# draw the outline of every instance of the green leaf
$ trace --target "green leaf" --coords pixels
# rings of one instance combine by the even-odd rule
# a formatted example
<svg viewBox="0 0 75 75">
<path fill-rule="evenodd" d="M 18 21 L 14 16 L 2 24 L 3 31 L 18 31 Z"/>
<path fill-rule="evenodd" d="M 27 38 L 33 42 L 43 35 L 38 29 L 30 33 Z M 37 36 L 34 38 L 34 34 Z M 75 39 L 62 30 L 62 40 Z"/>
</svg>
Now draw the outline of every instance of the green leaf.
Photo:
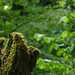
<svg viewBox="0 0 75 75">
<path fill-rule="evenodd" d="M 67 54 L 63 53 L 63 57 L 64 56 Z"/>
<path fill-rule="evenodd" d="M 44 35 L 45 34 L 40 34 L 36 33 L 34 36 L 34 37 L 38 42 Z"/>
<path fill-rule="evenodd" d="M 11 6 L 7 5 L 5 5 L 4 8 L 4 10 L 10 10 L 11 8 Z"/>
<path fill-rule="evenodd" d="M 71 17 L 75 17 L 75 11 L 74 13 L 70 13 Z"/>
<path fill-rule="evenodd" d="M 40 69 L 45 69 L 46 65 L 45 61 L 41 58 L 37 61 L 37 65 L 38 64 Z"/>
<path fill-rule="evenodd" d="M 66 68 L 66 73 L 69 73 L 69 68 Z"/>
<path fill-rule="evenodd" d="M 66 1 L 62 2 L 60 6 L 63 7 L 64 7 L 64 6 L 66 2 L 64 2 Z"/>
<path fill-rule="evenodd" d="M 54 43 L 51 43 L 50 47 L 49 48 L 49 49 L 51 53 L 54 47 Z"/>
<path fill-rule="evenodd" d="M 44 62 L 43 61 L 42 57 L 41 59 L 40 57 L 37 62 L 37 64 Z"/>
<path fill-rule="evenodd" d="M 36 38 L 43 37 L 43 34 L 39 34 L 37 32 L 34 36 L 34 38 Z"/>
<path fill-rule="evenodd" d="M 66 31 L 65 30 L 62 34 L 62 38 L 63 36 L 64 38 L 68 36 L 68 32 Z"/>
<path fill-rule="evenodd" d="M 74 46 L 71 46 L 70 49 L 71 53 L 74 49 Z"/>
<path fill-rule="evenodd" d="M 38 33 L 37 32 L 34 36 L 34 38 L 37 38 Z"/>
<path fill-rule="evenodd" d="M 66 23 L 68 20 L 67 16 L 66 18 L 65 16 L 63 19 L 63 23 L 64 21 Z"/>
<path fill-rule="evenodd" d="M 38 41 L 42 38 L 40 37 L 36 39 Z"/>
<path fill-rule="evenodd" d="M 58 50 L 59 46 L 60 45 L 56 44 L 55 45 L 54 49 L 57 50 Z"/>
<path fill-rule="evenodd" d="M 64 44 L 59 44 L 60 47 L 64 46 Z"/>
<path fill-rule="evenodd" d="M 51 40 L 54 41 L 55 39 L 55 37 L 51 37 Z"/>
<path fill-rule="evenodd" d="M 39 68 L 41 69 L 45 69 L 46 63 L 44 63 L 40 65 Z"/>
<path fill-rule="evenodd" d="M 70 59 L 72 56 L 73 55 L 69 55 Z"/>
<path fill-rule="evenodd" d="M 68 56 L 67 54 L 64 58 L 65 62 L 66 61 L 68 60 Z"/>
<path fill-rule="evenodd" d="M 69 19 L 65 16 L 61 18 L 60 21 L 61 22 L 62 20 L 65 24 L 68 20 Z"/>
<path fill-rule="evenodd" d="M 51 42 L 51 38 L 49 37 L 45 37 L 44 39 L 46 43 L 50 43 Z"/>
<path fill-rule="evenodd" d="M 73 59 L 74 64 L 75 63 L 75 59 Z"/>
<path fill-rule="evenodd" d="M 75 69 L 71 69 L 71 72 L 75 72 Z"/>
<path fill-rule="evenodd" d="M 71 32 L 73 33 L 70 33 L 70 37 L 74 37 L 75 39 L 75 32 Z"/>
<path fill-rule="evenodd" d="M 57 56 L 61 56 L 62 51 L 61 50 L 60 48 L 57 52 Z"/>
</svg>

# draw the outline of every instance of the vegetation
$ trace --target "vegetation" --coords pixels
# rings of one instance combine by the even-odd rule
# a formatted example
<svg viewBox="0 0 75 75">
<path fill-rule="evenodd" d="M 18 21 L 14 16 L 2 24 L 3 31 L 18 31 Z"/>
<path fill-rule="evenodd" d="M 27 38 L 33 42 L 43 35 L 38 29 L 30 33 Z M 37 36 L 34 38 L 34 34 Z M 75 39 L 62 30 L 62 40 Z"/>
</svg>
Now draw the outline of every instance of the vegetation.
<svg viewBox="0 0 75 75">
<path fill-rule="evenodd" d="M 1 0 L 0 3 L 0 37 L 5 37 L 7 39 L 8 34 L 15 31 L 15 32 L 19 32 L 23 34 L 25 37 L 27 41 L 26 41 L 29 46 L 32 45 L 40 49 L 41 53 L 39 58 L 38 59 L 37 64 L 33 72 L 32 71 L 32 75 L 75 75 L 75 55 L 74 57 L 75 51 L 75 0 Z M 6 44 L 6 40 L 4 44 L 5 46 Z"/>
</svg>

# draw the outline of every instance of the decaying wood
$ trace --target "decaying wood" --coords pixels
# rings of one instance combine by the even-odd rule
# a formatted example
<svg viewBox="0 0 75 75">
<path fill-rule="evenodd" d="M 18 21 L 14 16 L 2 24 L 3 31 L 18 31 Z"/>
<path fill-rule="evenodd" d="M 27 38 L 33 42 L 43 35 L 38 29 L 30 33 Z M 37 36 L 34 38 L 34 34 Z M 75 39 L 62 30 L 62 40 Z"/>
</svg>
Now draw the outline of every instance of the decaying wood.
<svg viewBox="0 0 75 75">
<path fill-rule="evenodd" d="M 37 57 L 40 53 L 40 51 L 36 48 L 32 46 L 28 46 L 26 43 L 26 41 L 24 37 L 21 33 L 13 32 L 14 33 L 10 33 L 8 38 L 6 46 L 2 49 L 2 47 L 4 40 L 2 43 L 0 39 L 0 52 L 1 50 L 0 54 L 3 53 L 0 59 L 1 60 L 0 63 L 1 63 L 0 66 L 0 75 L 31 75 L 31 73 L 36 65 Z"/>
</svg>

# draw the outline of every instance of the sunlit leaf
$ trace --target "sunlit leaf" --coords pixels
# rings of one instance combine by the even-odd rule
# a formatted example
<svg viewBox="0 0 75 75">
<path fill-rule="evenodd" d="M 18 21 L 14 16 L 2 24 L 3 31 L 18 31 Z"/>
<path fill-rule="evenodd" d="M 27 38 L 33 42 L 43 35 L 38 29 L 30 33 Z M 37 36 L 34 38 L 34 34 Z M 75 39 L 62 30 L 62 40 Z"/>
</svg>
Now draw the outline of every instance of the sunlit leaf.
<svg viewBox="0 0 75 75">
<path fill-rule="evenodd" d="M 62 34 L 62 37 L 67 37 L 68 36 L 68 32 L 66 31 L 65 30 Z"/>
<path fill-rule="evenodd" d="M 36 39 L 38 41 L 42 38 L 40 37 Z"/>
<path fill-rule="evenodd" d="M 6 5 L 4 6 L 4 10 L 6 10 L 10 7 L 7 5 Z"/>
<path fill-rule="evenodd" d="M 41 58 L 37 61 L 37 65 L 38 64 L 40 69 L 44 69 L 46 66 L 46 64 L 42 58 Z"/>
<path fill-rule="evenodd" d="M 61 6 L 64 7 L 64 6 L 66 2 L 62 2 Z"/>
<path fill-rule="evenodd" d="M 38 42 L 44 35 L 45 34 L 39 34 L 37 32 L 34 36 L 34 39 L 35 37 Z"/>
<path fill-rule="evenodd" d="M 46 65 L 45 63 L 42 64 L 38 67 L 41 69 L 45 69 Z"/>
<path fill-rule="evenodd" d="M 69 68 L 66 68 L 66 73 L 69 73 Z"/>
<path fill-rule="evenodd" d="M 44 60 L 44 61 L 51 62 L 51 60 L 45 59 Z"/>
<path fill-rule="evenodd" d="M 61 47 L 65 45 L 63 44 L 59 44 L 60 47 L 61 45 Z"/>
<path fill-rule="evenodd" d="M 43 61 L 42 57 L 41 59 L 40 57 L 37 62 L 37 64 L 44 62 Z"/>
<path fill-rule="evenodd" d="M 54 41 L 55 39 L 55 37 L 51 37 L 51 40 Z"/>
<path fill-rule="evenodd" d="M 66 51 L 71 47 L 68 47 L 63 50 Z"/>
<path fill-rule="evenodd" d="M 44 34 L 39 34 L 37 33 L 33 36 L 36 38 L 42 37 L 43 35 Z"/>
<path fill-rule="evenodd" d="M 50 43 L 51 42 L 51 38 L 49 37 L 45 37 L 44 39 L 46 43 Z"/>
<path fill-rule="evenodd" d="M 64 56 L 67 54 L 63 53 L 63 57 Z"/>
<path fill-rule="evenodd" d="M 62 51 L 61 50 L 60 48 L 57 52 L 57 56 L 61 56 Z"/>
<path fill-rule="evenodd" d="M 75 39 L 75 32 L 71 32 L 73 33 L 70 33 L 70 37 L 74 37 Z"/>
<path fill-rule="evenodd" d="M 37 32 L 34 36 L 34 38 L 37 38 L 38 33 Z"/>
<path fill-rule="evenodd" d="M 68 20 L 69 19 L 65 16 L 61 18 L 60 21 L 61 22 L 62 20 L 65 24 Z"/>
<path fill-rule="evenodd" d="M 75 17 L 75 11 L 74 13 L 70 13 L 71 17 Z"/>
<path fill-rule="evenodd" d="M 68 20 L 68 18 L 66 17 L 63 19 L 64 20 L 62 21 L 66 23 Z"/>
<path fill-rule="evenodd" d="M 71 69 L 71 72 L 75 72 L 75 69 Z"/>
<path fill-rule="evenodd" d="M 64 58 L 65 62 L 66 61 L 68 60 L 68 56 L 67 54 Z"/>
<path fill-rule="evenodd" d="M 72 57 L 72 55 L 69 55 L 69 57 Z"/>
<path fill-rule="evenodd" d="M 51 43 L 50 47 L 49 48 L 49 49 L 51 53 L 54 47 L 54 43 Z"/>
</svg>

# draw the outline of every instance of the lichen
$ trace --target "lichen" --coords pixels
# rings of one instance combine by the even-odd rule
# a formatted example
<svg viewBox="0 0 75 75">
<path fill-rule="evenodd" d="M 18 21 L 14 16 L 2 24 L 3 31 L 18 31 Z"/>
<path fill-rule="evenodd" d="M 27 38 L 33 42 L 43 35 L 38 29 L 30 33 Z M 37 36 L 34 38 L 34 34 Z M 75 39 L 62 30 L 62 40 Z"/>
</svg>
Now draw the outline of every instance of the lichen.
<svg viewBox="0 0 75 75">
<path fill-rule="evenodd" d="M 24 74 L 28 75 L 28 72 L 32 72 L 34 67 L 35 67 L 37 58 L 38 54 L 39 56 L 40 51 L 36 48 L 32 46 L 28 47 L 28 44 L 27 46 L 26 41 L 24 37 L 21 33 L 13 32 L 14 33 L 10 33 L 8 39 L 7 43 L 4 49 L 2 49 L 3 55 L 1 59 L 1 71 L 2 71 L 1 75 L 26 75 Z"/>
</svg>

